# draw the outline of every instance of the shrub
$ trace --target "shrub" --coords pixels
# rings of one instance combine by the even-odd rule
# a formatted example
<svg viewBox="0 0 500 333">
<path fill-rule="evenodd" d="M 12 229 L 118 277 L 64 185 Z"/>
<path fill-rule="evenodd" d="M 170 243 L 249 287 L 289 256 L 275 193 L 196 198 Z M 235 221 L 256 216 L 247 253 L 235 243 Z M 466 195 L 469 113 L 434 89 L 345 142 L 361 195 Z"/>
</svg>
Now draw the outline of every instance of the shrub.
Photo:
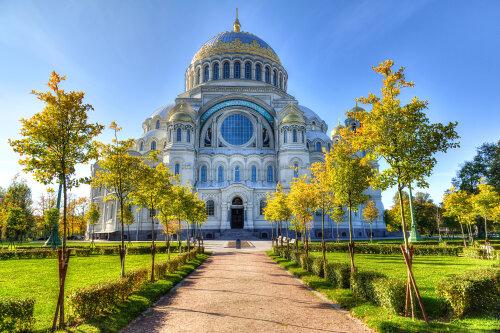
<svg viewBox="0 0 500 333">
<path fill-rule="evenodd" d="M 479 314 L 486 313 L 496 308 L 497 311 L 500 303 L 500 269 L 496 268 L 484 269 L 470 271 L 462 274 L 452 276 L 443 280 L 436 285 L 436 292 L 438 296 L 452 311 L 455 317 L 461 318 L 461 317 L 472 314 Z"/>
<path fill-rule="evenodd" d="M 327 273 L 326 279 L 331 282 L 333 286 L 344 288 L 349 288 L 350 284 L 350 265 L 343 263 L 326 263 L 326 275 Z"/>
<path fill-rule="evenodd" d="M 307 271 L 312 272 L 312 266 L 314 258 L 313 257 L 302 254 L 300 258 L 300 263 L 302 268 Z"/>
<path fill-rule="evenodd" d="M 394 254 L 401 255 L 400 244 L 392 244 L 382 243 L 384 244 L 355 243 L 355 253 L 366 254 Z M 461 246 L 450 246 L 428 245 L 414 245 L 414 255 L 430 255 L 457 256 L 462 253 L 463 247 Z M 331 252 L 348 253 L 348 247 L 347 243 L 328 243 L 326 246 L 326 251 Z M 321 252 L 322 250 L 320 244 L 309 244 L 309 252 Z"/>
<path fill-rule="evenodd" d="M 485 254 L 484 258 L 487 259 L 491 259 L 496 260 L 500 259 L 500 250 L 490 250 L 485 253 L 485 251 L 483 248 L 473 247 L 468 247 L 463 249 L 463 252 L 464 256 L 479 259 L 483 259 L 483 254 Z"/>
<path fill-rule="evenodd" d="M 402 314 L 404 310 L 406 297 L 406 281 L 402 279 L 388 278 L 377 278 L 373 280 L 374 295 L 375 293 L 376 303 L 391 311 L 395 314 Z"/>
<path fill-rule="evenodd" d="M 91 249 L 89 248 L 75 248 L 77 249 L 73 249 L 72 252 L 73 254 L 74 252 L 75 256 L 89 256 L 91 253 Z"/>
<path fill-rule="evenodd" d="M 292 251 L 291 256 L 291 260 L 295 262 L 296 264 L 300 265 L 301 263 L 301 259 L 300 259 L 303 253 L 296 251 Z"/>
<path fill-rule="evenodd" d="M 20 299 L 16 298 L 0 298 L 0 332 L 25 332 L 32 331 L 35 321 L 33 317 L 35 300 L 31 298 L 24 298 Z"/>
<path fill-rule="evenodd" d="M 385 275 L 379 272 L 373 271 L 359 271 L 352 275 L 350 281 L 352 290 L 359 295 L 372 302 L 377 304 L 377 299 L 373 282 L 376 279 L 385 277 Z"/>
<path fill-rule="evenodd" d="M 324 273 L 323 266 L 323 259 L 321 258 L 314 258 L 312 262 L 311 269 L 314 274 L 320 277 L 323 277 Z"/>
</svg>

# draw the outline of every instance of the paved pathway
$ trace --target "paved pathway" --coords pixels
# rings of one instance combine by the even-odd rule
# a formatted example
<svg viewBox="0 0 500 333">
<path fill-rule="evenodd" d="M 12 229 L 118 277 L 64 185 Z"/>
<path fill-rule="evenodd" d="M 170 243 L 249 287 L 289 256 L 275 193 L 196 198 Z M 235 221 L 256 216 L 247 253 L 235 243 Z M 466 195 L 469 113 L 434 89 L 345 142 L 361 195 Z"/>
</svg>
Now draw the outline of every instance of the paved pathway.
<svg viewBox="0 0 500 333">
<path fill-rule="evenodd" d="M 366 332 L 370 330 L 317 297 L 296 279 L 291 276 L 264 253 L 238 250 L 230 252 L 214 252 L 211 257 L 185 280 L 180 287 L 166 297 L 155 307 L 126 328 L 124 332 L 290 332 Z"/>
</svg>

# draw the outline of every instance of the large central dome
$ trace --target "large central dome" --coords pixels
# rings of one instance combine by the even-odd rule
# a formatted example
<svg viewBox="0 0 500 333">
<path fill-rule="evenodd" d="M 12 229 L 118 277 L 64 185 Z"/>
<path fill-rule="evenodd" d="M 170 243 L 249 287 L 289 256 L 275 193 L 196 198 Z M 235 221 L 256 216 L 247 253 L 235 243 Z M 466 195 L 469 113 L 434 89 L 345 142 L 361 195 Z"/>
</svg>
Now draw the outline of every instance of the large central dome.
<svg viewBox="0 0 500 333">
<path fill-rule="evenodd" d="M 280 59 L 271 47 L 264 41 L 260 38 L 247 32 L 240 31 L 239 21 L 236 19 L 234 26 L 234 31 L 226 32 L 217 35 L 208 40 L 198 51 L 193 58 L 192 63 L 196 62 L 196 61 L 211 55 L 229 53 L 245 53 L 262 56 L 281 65 Z"/>
</svg>

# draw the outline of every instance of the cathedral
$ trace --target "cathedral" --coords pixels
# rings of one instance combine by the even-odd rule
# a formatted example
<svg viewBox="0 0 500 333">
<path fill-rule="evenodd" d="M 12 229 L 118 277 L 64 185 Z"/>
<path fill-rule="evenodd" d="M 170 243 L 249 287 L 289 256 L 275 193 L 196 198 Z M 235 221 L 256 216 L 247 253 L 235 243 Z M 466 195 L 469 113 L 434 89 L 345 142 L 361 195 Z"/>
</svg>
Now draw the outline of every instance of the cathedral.
<svg viewBox="0 0 500 333">
<path fill-rule="evenodd" d="M 317 113 L 302 104 L 293 96 L 287 93 L 288 75 L 279 57 L 270 45 L 260 38 L 250 33 L 241 31 L 240 21 L 236 18 L 232 31 L 221 33 L 209 39 L 194 56 L 185 73 L 185 91 L 177 96 L 174 102 L 158 109 L 142 123 L 143 135 L 137 139 L 133 154 L 143 156 L 154 150 L 160 150 L 160 158 L 183 183 L 192 186 L 206 204 L 208 219 L 202 228 L 205 239 L 226 239 L 236 235 L 269 240 L 271 233 L 271 224 L 264 219 L 263 212 L 267 193 L 275 191 L 278 181 L 288 192 L 292 179 L 306 173 L 313 163 L 324 161 L 324 151 L 330 151 L 333 142 L 340 139 L 339 130 L 344 127 L 339 123 L 328 136 L 328 126 Z M 103 201 L 106 191 L 93 189 L 91 194 L 92 202 L 98 204 L 101 210 L 101 219 L 95 227 L 95 233 L 102 239 L 116 240 L 120 238 L 120 224 L 117 218 L 117 204 L 112 201 Z M 135 222 L 125 234 L 133 240 L 151 240 L 151 227 L 148 210 L 143 208 L 135 214 Z M 363 206 L 352 216 L 355 239 L 369 237 L 370 228 L 368 223 L 364 222 L 360 213 Z M 325 220 L 325 238 L 337 238 L 337 224 L 327 216 Z M 373 222 L 373 236 L 388 236 L 383 217 Z M 321 238 L 321 212 L 316 212 L 311 233 L 312 238 Z M 371 196 L 380 212 L 384 211 L 381 199 L 381 192 L 370 189 L 366 193 Z M 347 219 L 339 227 L 340 237 L 345 239 L 349 236 Z M 157 223 L 155 233 L 157 240 L 166 238 L 161 232 L 161 224 Z M 358 125 L 353 119 L 346 119 L 345 126 L 355 130 Z"/>
</svg>

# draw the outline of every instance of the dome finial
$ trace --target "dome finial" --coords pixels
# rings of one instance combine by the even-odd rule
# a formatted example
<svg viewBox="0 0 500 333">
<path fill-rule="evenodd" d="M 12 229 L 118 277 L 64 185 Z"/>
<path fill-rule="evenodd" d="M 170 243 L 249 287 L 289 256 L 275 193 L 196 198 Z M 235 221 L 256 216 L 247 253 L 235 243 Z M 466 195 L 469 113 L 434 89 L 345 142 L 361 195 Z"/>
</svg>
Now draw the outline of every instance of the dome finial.
<svg viewBox="0 0 500 333">
<path fill-rule="evenodd" d="M 240 32 L 240 27 L 241 27 L 240 23 L 238 19 L 238 8 L 236 8 L 236 18 L 234 24 L 233 23 L 234 32 Z"/>
</svg>

